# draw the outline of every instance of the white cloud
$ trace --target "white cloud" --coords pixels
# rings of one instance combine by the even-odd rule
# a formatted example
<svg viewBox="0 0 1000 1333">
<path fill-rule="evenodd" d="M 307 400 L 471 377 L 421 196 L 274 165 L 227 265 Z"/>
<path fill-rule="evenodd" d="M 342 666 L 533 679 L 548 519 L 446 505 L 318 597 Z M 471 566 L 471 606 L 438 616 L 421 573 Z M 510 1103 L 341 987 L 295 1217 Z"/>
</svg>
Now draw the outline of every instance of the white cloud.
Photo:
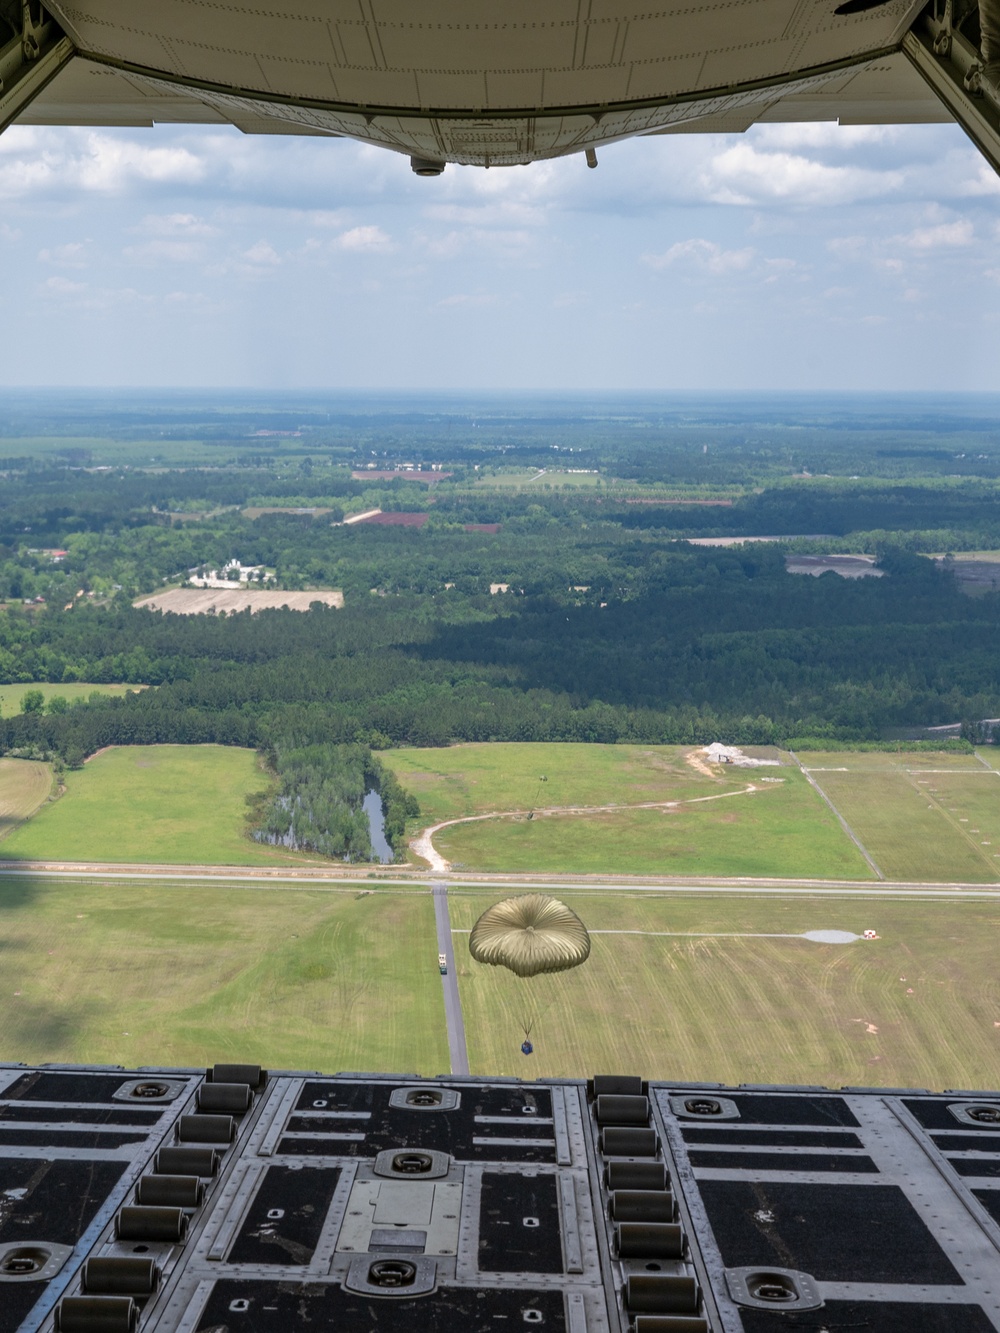
<svg viewBox="0 0 1000 1333">
<path fill-rule="evenodd" d="M 58 191 L 63 194 L 81 192 L 106 194 L 121 193 L 136 185 L 195 186 L 204 179 L 207 164 L 184 144 L 158 145 L 152 138 L 147 143 L 96 131 L 68 130 L 57 136 L 35 129 L 13 128 L 0 139 L 6 149 L 0 159 L 0 197 L 15 198 Z"/>
<path fill-rule="evenodd" d="M 809 157 L 784 151 L 761 151 L 751 142 L 742 142 L 715 155 L 704 167 L 701 177 L 706 197 L 716 203 L 760 206 L 766 204 L 805 206 L 848 203 L 893 193 L 902 185 L 904 177 L 901 171 L 878 171 L 858 166 L 829 165 Z"/>
<path fill-rule="evenodd" d="M 957 384 L 989 382 L 987 339 L 971 351 L 960 330 L 988 316 L 999 288 L 997 182 L 955 126 L 843 127 L 824 125 L 757 126 L 744 136 L 660 136 L 607 147 L 599 171 L 588 171 L 580 155 L 524 168 L 484 171 L 451 167 L 437 180 L 417 180 L 402 157 L 344 140 L 259 138 L 218 127 L 167 127 L 138 131 L 15 128 L 0 138 L 0 272 L 8 302 L 26 311 L 26 329 L 9 351 L 4 375 L 98 382 L 112 374 L 130 383 L 361 383 L 374 373 L 387 382 L 526 385 L 590 383 L 578 355 L 581 320 L 602 333 L 602 380 L 609 386 L 692 387 L 729 384 L 880 386 L 919 383 L 925 318 L 939 325 L 945 364 Z M 385 361 L 373 372 L 362 350 L 377 336 L 385 344 Z M 688 322 L 669 319 L 680 289 L 687 293 Z M 862 325 L 862 317 L 886 319 L 885 328 Z"/>
<path fill-rule="evenodd" d="M 765 147 L 786 150 L 813 148 L 853 150 L 862 145 L 881 144 L 898 138 L 897 126 L 843 126 L 835 122 L 794 122 L 783 124 L 767 124 L 754 127 L 755 141 Z"/>
<path fill-rule="evenodd" d="M 251 265 L 264 267 L 281 265 L 282 261 L 280 256 L 269 241 L 261 240 L 243 252 L 241 258 Z"/>
<path fill-rule="evenodd" d="M 165 306 L 177 308 L 204 307 L 210 304 L 210 299 L 206 294 L 199 292 L 188 292 L 181 290 L 176 290 L 167 293 L 163 298 Z"/>
<path fill-rule="evenodd" d="M 154 298 L 131 287 L 100 287 L 70 280 L 59 275 L 54 275 L 46 280 L 42 286 L 42 294 L 62 303 L 64 307 L 80 311 L 99 312 L 153 304 Z"/>
<path fill-rule="evenodd" d="M 344 226 L 346 221 L 345 213 L 340 210 L 314 209 L 292 210 L 288 210 L 288 221 L 318 228 L 331 228 Z"/>
<path fill-rule="evenodd" d="M 643 255 L 644 262 L 656 270 L 661 270 L 681 261 L 691 262 L 700 268 L 717 275 L 746 270 L 752 263 L 756 253 L 753 248 L 744 248 L 737 250 L 725 250 L 714 242 L 701 238 L 695 238 L 676 243 L 661 255 Z"/>
<path fill-rule="evenodd" d="M 378 225 L 361 225 L 346 231 L 336 238 L 335 244 L 338 248 L 352 252 L 383 253 L 391 252 L 395 248 L 389 236 Z"/>
<path fill-rule="evenodd" d="M 178 263 L 188 263 L 200 261 L 204 255 L 204 245 L 197 240 L 158 238 L 139 246 L 126 247 L 123 251 L 124 257 L 135 262 L 153 264 L 161 262 Z"/>
<path fill-rule="evenodd" d="M 957 221 L 916 229 L 908 234 L 894 238 L 898 243 L 917 251 L 928 251 L 933 249 L 961 247 L 972 244 L 974 237 L 974 225 L 969 219 L 962 219 Z"/>
<path fill-rule="evenodd" d="M 511 228 L 466 226 L 459 228 L 453 228 L 446 232 L 426 231 L 415 236 L 415 243 L 432 257 L 440 259 L 452 258 L 467 250 L 491 252 L 494 257 L 523 259 L 526 251 L 534 244 L 535 234 L 523 228 Z"/>
<path fill-rule="evenodd" d="M 766 259 L 763 266 L 765 274 L 764 280 L 765 284 L 774 284 L 793 275 L 799 276 L 799 271 L 801 267 L 798 262 L 792 259 L 779 257 Z"/>
<path fill-rule="evenodd" d="M 58 275 L 54 275 L 46 280 L 44 284 L 45 290 L 56 295 L 77 295 L 87 290 L 87 284 L 75 282 Z"/>
<path fill-rule="evenodd" d="M 42 249 L 38 254 L 38 261 L 61 267 L 83 268 L 87 266 L 86 249 L 90 242 L 70 242 L 48 249 Z"/>
<path fill-rule="evenodd" d="M 498 299 L 495 295 L 487 294 L 471 294 L 459 293 L 442 299 L 436 303 L 442 307 L 452 307 L 461 306 L 482 307 L 496 304 Z"/>
<path fill-rule="evenodd" d="M 138 225 L 136 230 L 159 236 L 208 237 L 219 234 L 219 228 L 208 223 L 203 218 L 191 213 L 171 213 L 169 214 L 147 214 Z"/>
<path fill-rule="evenodd" d="M 980 158 L 979 154 L 975 153 L 975 161 L 971 163 L 972 173 L 962 181 L 958 193 L 965 197 L 988 196 L 995 196 L 1000 194 L 1000 177 L 994 169 Z"/>
</svg>

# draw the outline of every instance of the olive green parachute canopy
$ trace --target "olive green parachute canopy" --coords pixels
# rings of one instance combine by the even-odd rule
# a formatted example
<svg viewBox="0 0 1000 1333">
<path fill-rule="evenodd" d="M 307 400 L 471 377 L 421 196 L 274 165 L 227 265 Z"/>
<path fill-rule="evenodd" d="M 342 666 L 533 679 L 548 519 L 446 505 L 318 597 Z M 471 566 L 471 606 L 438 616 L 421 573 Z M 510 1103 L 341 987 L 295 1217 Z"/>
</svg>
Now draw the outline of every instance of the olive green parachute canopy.
<svg viewBox="0 0 1000 1333">
<path fill-rule="evenodd" d="M 545 894 L 529 894 L 506 899 L 487 909 L 477 921 L 471 933 L 469 944 L 471 956 L 481 963 L 503 966 L 522 977 L 571 969 L 583 963 L 589 956 L 591 943 L 587 928 L 573 911 L 555 898 Z"/>
</svg>

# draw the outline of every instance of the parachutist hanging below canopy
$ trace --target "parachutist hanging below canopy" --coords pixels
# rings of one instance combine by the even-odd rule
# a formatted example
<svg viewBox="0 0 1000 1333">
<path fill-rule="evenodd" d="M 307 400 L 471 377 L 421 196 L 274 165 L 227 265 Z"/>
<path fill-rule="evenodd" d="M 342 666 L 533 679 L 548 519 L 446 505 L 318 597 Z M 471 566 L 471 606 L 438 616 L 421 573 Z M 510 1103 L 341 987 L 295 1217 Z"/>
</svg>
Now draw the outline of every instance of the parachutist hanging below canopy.
<svg viewBox="0 0 1000 1333">
<path fill-rule="evenodd" d="M 533 978 L 574 968 L 584 963 L 590 954 L 591 942 L 586 927 L 577 915 L 563 903 L 548 895 L 530 894 L 508 899 L 494 905 L 481 915 L 471 932 L 469 946 L 472 957 L 478 962 L 507 969 L 523 980 L 518 986 L 517 1007 L 525 1040 L 520 1050 L 527 1056 L 534 1050 L 529 1038 L 539 1012 L 538 983 L 528 984 Z"/>
</svg>

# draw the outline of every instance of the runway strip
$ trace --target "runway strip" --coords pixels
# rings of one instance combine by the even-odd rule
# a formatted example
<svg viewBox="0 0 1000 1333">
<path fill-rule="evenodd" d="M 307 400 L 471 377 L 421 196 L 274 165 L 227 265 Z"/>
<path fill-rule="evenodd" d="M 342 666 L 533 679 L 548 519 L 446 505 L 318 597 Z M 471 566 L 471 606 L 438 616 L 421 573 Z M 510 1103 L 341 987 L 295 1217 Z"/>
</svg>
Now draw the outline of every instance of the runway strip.
<svg viewBox="0 0 1000 1333">
<path fill-rule="evenodd" d="M 556 875 L 545 877 L 496 874 L 477 877 L 449 877 L 450 892 L 503 895 L 534 891 L 554 893 L 639 893 L 793 898 L 814 897 L 946 901 L 961 898 L 983 901 L 1000 899 L 1000 884 L 949 882 L 864 881 L 697 878 L 658 881 L 621 876 L 563 877 Z M 361 888 L 381 892 L 426 892 L 441 884 L 440 879 L 427 874 L 397 874 L 292 872 L 259 874 L 251 868 L 84 863 L 20 862 L 5 866 L 0 860 L 0 879 L 28 879 L 117 881 L 231 885 L 265 892 L 275 887 L 287 890 L 357 894 Z"/>
</svg>

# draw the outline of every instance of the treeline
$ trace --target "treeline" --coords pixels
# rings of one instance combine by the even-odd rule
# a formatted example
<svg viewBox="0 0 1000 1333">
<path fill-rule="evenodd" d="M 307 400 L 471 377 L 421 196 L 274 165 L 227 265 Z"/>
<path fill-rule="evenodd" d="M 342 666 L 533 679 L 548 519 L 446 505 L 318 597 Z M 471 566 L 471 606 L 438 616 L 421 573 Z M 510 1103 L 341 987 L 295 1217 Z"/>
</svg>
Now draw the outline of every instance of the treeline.
<svg viewBox="0 0 1000 1333">
<path fill-rule="evenodd" d="M 368 821 L 362 805 L 368 786 L 363 747 L 314 745 L 279 753 L 272 750 L 269 757 L 273 768 L 280 780 L 280 788 L 264 813 L 253 835 L 256 840 L 297 850 L 304 850 L 347 861 L 372 860 Z"/>
<path fill-rule="evenodd" d="M 370 789 L 378 793 L 382 802 L 385 838 L 397 859 L 402 856 L 405 821 L 419 815 L 419 803 L 401 787 L 394 774 L 364 745 L 315 744 L 288 748 L 276 737 L 263 748 L 263 756 L 280 780 L 279 790 L 256 819 L 255 840 L 353 862 L 374 860 L 368 818 L 362 804 Z"/>
<path fill-rule="evenodd" d="M 182 618 L 123 607 L 0 616 L 0 663 L 7 680 L 113 679 L 152 683 L 158 687 L 116 699 L 91 700 L 60 715 L 34 712 L 0 720 L 0 749 L 9 752 L 54 752 L 72 764 L 102 745 L 212 742 L 291 751 L 315 745 L 442 745 L 457 740 L 770 743 L 805 734 L 848 740 L 877 740 L 885 729 L 1000 716 L 1000 597 L 962 597 L 947 569 L 905 552 L 885 552 L 882 579 L 789 576 L 773 547 L 726 550 L 678 547 L 659 553 L 634 575 L 641 592 L 573 606 L 543 594 L 489 598 L 456 607 L 417 597 L 370 598 L 361 607 Z"/>
<path fill-rule="evenodd" d="M 696 531 L 724 535 L 796 535 L 827 534 L 842 537 L 855 533 L 876 532 L 900 534 L 925 530 L 978 534 L 985 545 L 1000 541 L 1000 520 L 997 516 L 998 491 L 994 482 L 967 480 L 960 483 L 932 485 L 811 481 L 778 485 L 738 500 L 731 508 L 714 508 L 709 511 L 673 506 L 642 505 L 629 508 L 618 520 L 625 529 L 660 529 L 676 534 Z"/>
</svg>

